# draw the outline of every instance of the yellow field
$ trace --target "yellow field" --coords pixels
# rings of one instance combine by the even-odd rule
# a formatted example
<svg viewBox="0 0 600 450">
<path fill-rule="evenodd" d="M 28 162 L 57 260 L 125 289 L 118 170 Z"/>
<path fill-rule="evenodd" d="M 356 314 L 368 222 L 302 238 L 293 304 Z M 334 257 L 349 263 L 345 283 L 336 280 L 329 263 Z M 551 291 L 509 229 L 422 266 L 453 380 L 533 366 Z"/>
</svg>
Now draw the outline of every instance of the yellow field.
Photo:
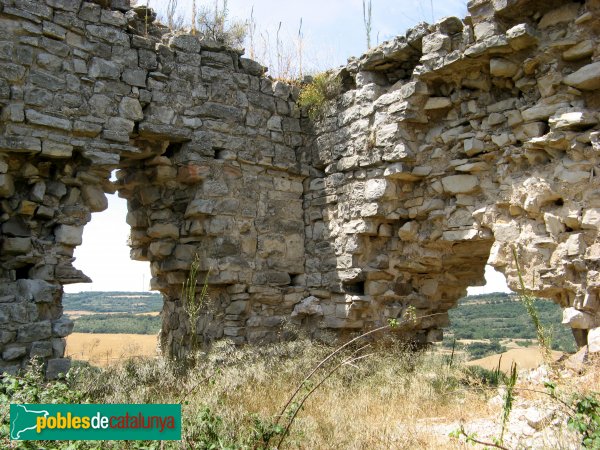
<svg viewBox="0 0 600 450">
<path fill-rule="evenodd" d="M 465 364 L 470 365 L 476 365 L 481 366 L 489 370 L 493 370 L 498 367 L 498 363 L 501 357 L 500 369 L 505 372 L 509 372 L 514 361 L 517 365 L 518 370 L 527 369 L 533 369 L 538 367 L 544 362 L 542 353 L 538 347 L 530 347 L 528 348 L 514 348 L 502 353 L 489 356 L 479 359 L 470 361 Z M 564 353 L 552 350 L 552 356 L 554 360 L 558 360 Z"/>
<path fill-rule="evenodd" d="M 117 363 L 130 356 L 152 356 L 156 355 L 157 338 L 156 335 L 124 334 L 102 334 L 80 333 L 73 333 L 67 337 L 66 355 L 75 360 L 80 360 L 87 361 L 94 365 L 101 366 L 105 366 Z"/>
</svg>

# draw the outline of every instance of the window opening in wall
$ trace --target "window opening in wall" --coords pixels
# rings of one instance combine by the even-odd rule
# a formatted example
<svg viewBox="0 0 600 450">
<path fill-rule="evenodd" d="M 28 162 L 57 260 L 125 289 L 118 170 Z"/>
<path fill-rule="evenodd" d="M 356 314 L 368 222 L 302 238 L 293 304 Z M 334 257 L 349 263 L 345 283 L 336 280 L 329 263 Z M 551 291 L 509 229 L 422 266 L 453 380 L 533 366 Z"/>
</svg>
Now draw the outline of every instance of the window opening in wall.
<svg viewBox="0 0 600 450">
<path fill-rule="evenodd" d="M 214 148 L 214 159 L 218 160 L 222 160 L 226 159 L 228 153 L 225 149 L 219 148 Z"/>
<path fill-rule="evenodd" d="M 515 360 L 520 368 L 534 368 L 543 362 L 543 356 L 539 348 L 534 327 L 524 305 L 516 293 L 509 291 L 504 275 L 496 271 L 491 265 L 486 265 L 485 270 L 486 285 L 482 286 L 475 286 L 467 288 L 467 296 L 459 300 L 457 306 L 449 311 L 450 326 L 444 330 L 444 340 L 440 344 L 445 350 L 458 352 L 465 355 L 466 359 L 478 365 L 491 369 L 497 366 L 502 356 L 501 366 L 503 370 L 510 367 L 511 361 Z M 569 328 L 561 324 L 562 310 L 560 306 L 547 299 L 535 300 L 535 306 L 544 325 L 553 327 L 554 333 L 553 351 L 576 351 L 575 341 Z"/>
<path fill-rule="evenodd" d="M 74 333 L 67 337 L 66 355 L 74 359 L 84 360 L 96 365 L 110 364 L 126 356 L 152 356 L 156 354 L 156 337 L 161 325 L 160 312 L 163 306 L 162 294 L 149 291 L 151 278 L 149 262 L 131 261 L 128 243 L 130 228 L 126 222 L 127 201 L 115 195 L 107 195 L 108 207 L 105 211 L 93 213 L 91 221 L 84 227 L 82 244 L 75 249 L 73 265 L 92 279 L 92 283 L 69 284 L 64 286 L 65 294 L 62 301 L 65 315 L 74 320 Z M 115 172 L 111 180 L 115 180 Z"/>
<path fill-rule="evenodd" d="M 169 158 L 175 157 L 173 156 L 180 151 L 182 147 L 182 143 L 178 142 L 174 142 L 176 143 L 170 143 L 165 151 L 162 155 L 163 156 Z"/>
<path fill-rule="evenodd" d="M 16 278 L 17 280 L 22 279 L 28 279 L 29 277 L 29 271 L 35 266 L 31 265 L 26 265 L 15 270 Z"/>
<path fill-rule="evenodd" d="M 92 219 L 84 228 L 82 244 L 75 249 L 74 255 L 76 259 L 74 265 L 77 269 L 81 270 L 92 279 L 93 283 L 81 283 L 65 286 L 65 292 L 94 291 L 149 291 L 150 277 L 149 262 L 131 261 L 128 243 L 130 228 L 126 222 L 127 208 L 127 201 L 116 194 L 111 195 L 107 194 L 108 208 L 104 211 L 92 214 Z"/>
<path fill-rule="evenodd" d="M 353 295 L 357 295 L 361 296 L 365 295 L 365 282 L 363 281 L 356 281 L 354 282 L 347 282 L 343 283 L 343 289 L 345 293 Z"/>
</svg>

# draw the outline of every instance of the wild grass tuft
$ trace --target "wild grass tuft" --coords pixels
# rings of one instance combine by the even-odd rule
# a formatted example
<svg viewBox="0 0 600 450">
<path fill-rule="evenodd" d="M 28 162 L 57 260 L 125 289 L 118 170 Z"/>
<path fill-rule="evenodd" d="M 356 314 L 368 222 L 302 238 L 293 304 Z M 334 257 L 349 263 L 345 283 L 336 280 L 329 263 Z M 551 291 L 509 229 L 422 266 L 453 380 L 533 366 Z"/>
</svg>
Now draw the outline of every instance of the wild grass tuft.
<svg viewBox="0 0 600 450">
<path fill-rule="evenodd" d="M 322 73 L 314 76 L 313 80 L 302 88 L 300 94 L 298 102 L 301 107 L 306 109 L 310 119 L 314 121 L 320 119 L 324 114 L 327 101 L 336 97 L 341 91 L 342 86 L 339 78 L 326 73 Z"/>
<path fill-rule="evenodd" d="M 266 442 L 277 443 L 284 428 L 276 423 L 277 415 L 294 390 L 314 367 L 336 348 L 327 345 L 302 339 L 297 341 L 257 347 L 238 347 L 223 341 L 217 343 L 191 366 L 188 361 L 160 359 L 139 359 L 126 361 L 122 365 L 101 369 L 83 367 L 68 385 L 85 403 L 183 403 L 183 443 L 163 443 L 166 448 L 239 448 L 266 448 Z M 374 356 L 341 367 L 318 388 L 300 410 L 283 448 L 423 448 L 423 442 L 436 448 L 424 424 L 432 417 L 473 418 L 486 407 L 484 398 L 465 384 L 466 377 L 460 363 L 450 367 L 442 356 L 426 351 L 414 351 L 405 345 L 394 343 L 381 348 L 371 343 L 368 350 Z M 340 356 L 348 359 L 358 348 L 350 345 Z M 130 448 L 152 447 L 155 443 L 131 443 Z M 1 435 L 0 448 L 8 443 L 7 436 Z M 120 448 L 116 443 L 106 443 L 102 448 Z M 77 448 L 94 448 L 92 444 L 80 443 Z M 56 448 L 68 448 L 69 442 L 59 444 Z"/>
</svg>

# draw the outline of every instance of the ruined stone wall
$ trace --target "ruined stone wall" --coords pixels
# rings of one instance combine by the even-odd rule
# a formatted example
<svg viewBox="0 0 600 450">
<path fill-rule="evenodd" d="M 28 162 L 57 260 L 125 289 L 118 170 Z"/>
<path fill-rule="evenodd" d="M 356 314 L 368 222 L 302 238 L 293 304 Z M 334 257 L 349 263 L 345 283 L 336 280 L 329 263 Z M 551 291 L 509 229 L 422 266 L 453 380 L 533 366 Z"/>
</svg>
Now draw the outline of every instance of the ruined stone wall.
<svg viewBox="0 0 600 450">
<path fill-rule="evenodd" d="M 92 213 L 106 209 L 105 192 L 116 192 L 128 200 L 132 258 L 151 262 L 152 287 L 165 294 L 160 341 L 164 353 L 181 355 L 190 349 L 190 325 L 179 295 L 195 254 L 200 260 L 200 283 L 208 271 L 211 304 L 197 326 L 200 341 L 226 337 L 237 343 L 280 340 L 287 321 L 310 330 L 356 331 L 383 324 L 414 308 L 418 319 L 397 333 L 422 342 L 440 340 L 448 311 L 471 285 L 482 284 L 486 260 L 505 274 L 512 289 L 519 288 L 512 249 L 517 252 L 527 288 L 564 306 L 566 323 L 575 329 L 580 346 L 598 334 L 598 273 L 600 210 L 598 182 L 600 57 L 598 53 L 599 7 L 598 2 L 472 1 L 467 19 L 446 18 L 433 25 L 421 24 L 336 71 L 344 89 L 314 125 L 296 107 L 297 89 L 264 76 L 264 67 L 221 45 L 184 34 L 172 35 L 156 21 L 153 11 L 114 0 L 110 9 L 79 0 L 0 0 L 0 370 L 18 370 L 32 355 L 47 359 L 50 377 L 69 366 L 63 351 L 73 324 L 61 314 L 62 285 L 88 280 L 73 264 L 73 252 Z M 116 182 L 108 181 L 112 170 L 118 169 Z"/>
<path fill-rule="evenodd" d="M 66 368 L 64 337 L 72 331 L 72 324 L 61 312 L 62 285 L 90 280 L 73 266 L 73 250 L 81 244 L 83 228 L 92 214 L 108 207 L 104 193 L 116 191 L 128 200 L 132 258 L 151 262 L 152 288 L 164 293 L 162 350 L 176 355 L 189 349 L 189 325 L 180 300 L 181 285 L 196 254 L 201 260 L 200 282 L 210 269 L 211 301 L 210 328 L 205 317 L 198 330 L 206 340 L 226 336 L 237 342 L 276 339 L 275 331 L 303 288 L 294 286 L 293 279 L 304 270 L 304 227 L 302 219 L 302 181 L 308 174 L 308 166 L 299 164 L 296 151 L 304 142 L 293 87 L 265 78 L 262 66 L 221 45 L 184 34 L 172 35 L 154 21 L 155 13 L 143 7 L 131 9 L 127 2 L 113 2 L 113 10 L 78 0 L 19 1 L 3 0 L 0 4 L 0 102 L 2 109 L 0 148 L 1 243 L 0 280 L 1 370 L 15 370 L 33 355 L 49 359 L 48 370 L 51 376 Z M 116 183 L 109 182 L 110 172 L 118 168 Z"/>
<path fill-rule="evenodd" d="M 420 319 L 409 332 L 420 341 L 437 341 L 448 322 L 447 311 L 465 294 L 468 286 L 483 284 L 485 261 L 504 273 L 512 290 L 521 289 L 512 249 L 517 253 L 526 288 L 565 307 L 564 322 L 574 328 L 579 345 L 585 344 L 587 331 L 597 326 L 598 296 L 599 160 L 598 107 L 600 103 L 599 21 L 597 2 L 502 2 L 474 1 L 469 4 L 471 16 L 463 21 L 448 17 L 431 26 L 422 24 L 373 50 L 338 71 L 344 91 L 316 125 L 311 164 L 316 172 L 305 195 L 307 230 L 307 280 L 310 288 L 322 289 L 313 300 L 321 306 L 324 324 L 330 328 L 357 329 L 385 324 L 386 319 L 402 317 L 412 305 Z"/>
</svg>

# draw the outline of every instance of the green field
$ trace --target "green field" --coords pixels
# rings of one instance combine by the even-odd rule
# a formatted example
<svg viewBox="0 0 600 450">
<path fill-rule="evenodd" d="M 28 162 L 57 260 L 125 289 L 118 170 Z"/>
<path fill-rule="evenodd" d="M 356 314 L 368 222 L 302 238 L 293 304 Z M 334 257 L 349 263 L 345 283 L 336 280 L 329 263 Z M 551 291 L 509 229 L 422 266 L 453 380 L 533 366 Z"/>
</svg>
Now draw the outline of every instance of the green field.
<svg viewBox="0 0 600 450">
<path fill-rule="evenodd" d="M 64 294 L 63 303 L 65 311 L 93 313 L 74 318 L 74 333 L 110 333 L 155 334 L 159 332 L 161 320 L 159 316 L 143 315 L 147 313 L 156 313 L 161 311 L 163 303 L 162 295 L 154 292 L 82 292 L 74 294 Z"/>
<path fill-rule="evenodd" d="M 487 340 L 487 342 L 478 342 L 467 345 L 465 349 L 475 358 L 482 357 L 494 353 L 502 352 L 500 341 L 508 339 L 517 341 L 519 345 L 536 344 L 536 333 L 524 306 L 515 294 L 496 293 L 465 297 L 460 300 L 458 306 L 449 312 L 451 326 L 445 332 L 444 346 L 451 346 L 454 340 Z M 561 325 L 562 311 L 559 306 L 549 300 L 535 300 L 535 305 L 543 325 L 552 328 L 552 349 L 561 351 L 570 352 L 576 351 L 576 345 L 569 327 Z"/>
</svg>

